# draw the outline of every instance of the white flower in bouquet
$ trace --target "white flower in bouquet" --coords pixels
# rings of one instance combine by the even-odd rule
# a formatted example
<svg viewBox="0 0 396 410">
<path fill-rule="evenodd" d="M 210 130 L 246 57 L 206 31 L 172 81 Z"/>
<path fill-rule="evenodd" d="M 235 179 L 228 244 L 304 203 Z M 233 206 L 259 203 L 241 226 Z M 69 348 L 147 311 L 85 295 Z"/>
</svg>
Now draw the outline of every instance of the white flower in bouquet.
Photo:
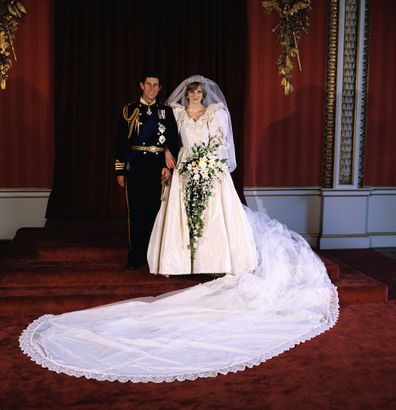
<svg viewBox="0 0 396 410">
<path fill-rule="evenodd" d="M 215 183 L 224 173 L 227 169 L 227 160 L 218 158 L 218 150 L 220 146 L 219 142 L 211 140 L 208 145 L 193 145 L 190 156 L 184 161 L 179 164 L 178 169 L 179 173 L 184 179 L 184 200 L 185 204 L 189 230 L 189 242 L 188 246 L 191 252 L 191 258 L 193 262 L 197 248 L 198 240 L 202 236 L 204 225 L 203 214 L 207 206 L 209 198 L 213 193 Z"/>
<path fill-rule="evenodd" d="M 204 179 L 208 177 L 208 172 L 206 170 L 202 170 L 201 169 L 200 174 Z"/>
</svg>

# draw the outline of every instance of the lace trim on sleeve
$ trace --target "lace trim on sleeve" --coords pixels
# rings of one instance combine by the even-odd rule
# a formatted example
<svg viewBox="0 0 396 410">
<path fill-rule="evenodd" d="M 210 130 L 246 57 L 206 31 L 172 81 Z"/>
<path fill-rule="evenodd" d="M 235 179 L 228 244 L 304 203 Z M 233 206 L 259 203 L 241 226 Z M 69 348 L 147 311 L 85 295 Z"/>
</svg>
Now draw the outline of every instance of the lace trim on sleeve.
<svg viewBox="0 0 396 410">
<path fill-rule="evenodd" d="M 208 105 L 208 106 L 205 113 L 208 117 L 208 121 L 212 121 L 215 116 L 215 115 L 219 110 L 224 108 L 224 104 L 220 103 L 215 103 L 217 104 L 212 104 Z"/>
</svg>

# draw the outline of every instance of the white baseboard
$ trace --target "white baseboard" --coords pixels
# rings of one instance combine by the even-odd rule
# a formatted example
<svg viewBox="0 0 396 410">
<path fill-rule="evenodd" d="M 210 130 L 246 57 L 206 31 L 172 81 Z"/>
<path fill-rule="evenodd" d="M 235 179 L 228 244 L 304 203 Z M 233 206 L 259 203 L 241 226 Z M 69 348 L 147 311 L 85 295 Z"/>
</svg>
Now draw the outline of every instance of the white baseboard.
<svg viewBox="0 0 396 410">
<path fill-rule="evenodd" d="M 266 210 L 269 216 L 278 220 L 305 237 L 311 246 L 326 249 L 382 247 L 396 247 L 396 188 L 381 188 L 371 187 L 363 189 L 348 190 L 322 189 L 318 187 L 306 188 L 277 188 L 249 187 L 244 190 L 248 206 L 253 210 Z"/>
<path fill-rule="evenodd" d="M 396 188 L 379 188 L 371 187 L 366 189 L 348 190 L 336 190 L 322 189 L 318 187 L 298 188 L 280 188 L 246 187 L 245 194 L 247 205 L 253 210 L 266 210 L 269 216 L 278 220 L 286 225 L 292 230 L 301 234 L 311 246 L 326 249 L 349 248 L 389 247 L 396 247 Z M 45 216 L 50 190 L 30 189 L 26 190 L 18 189 L 0 189 L 0 240 L 12 240 L 18 228 L 27 227 L 44 227 L 46 220 Z"/>
<path fill-rule="evenodd" d="M 317 247 L 321 225 L 321 205 L 322 201 L 320 188 L 275 188 L 247 187 L 244 192 L 248 207 L 254 211 L 265 211 L 270 217 L 275 219 L 286 225 L 290 229 L 301 234 L 311 246 Z"/>
<path fill-rule="evenodd" d="M 369 247 L 378 248 L 382 248 L 389 247 L 396 248 L 396 232 L 392 232 L 394 233 L 388 233 L 385 235 L 377 233 L 370 234 L 371 246 Z"/>
<path fill-rule="evenodd" d="M 45 217 L 50 190 L 34 189 L 0 189 L 0 240 L 9 240 L 13 239 L 17 230 L 23 227 L 43 227 L 46 221 Z"/>
</svg>

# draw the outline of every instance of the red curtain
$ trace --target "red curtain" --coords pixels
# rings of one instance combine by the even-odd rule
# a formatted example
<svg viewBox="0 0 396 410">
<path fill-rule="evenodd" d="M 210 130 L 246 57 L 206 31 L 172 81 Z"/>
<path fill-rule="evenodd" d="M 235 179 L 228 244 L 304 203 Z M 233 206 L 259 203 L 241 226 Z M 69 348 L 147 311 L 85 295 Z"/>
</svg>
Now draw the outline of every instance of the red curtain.
<svg viewBox="0 0 396 410">
<path fill-rule="evenodd" d="M 394 33 L 394 24 L 396 17 L 396 3 L 385 0 L 377 0 L 372 3 L 371 12 L 370 46 L 369 63 L 368 109 L 367 114 L 367 130 L 364 184 L 371 186 L 396 186 L 396 140 L 395 136 L 396 122 L 396 82 L 394 74 L 396 70 L 396 39 Z"/>
<path fill-rule="evenodd" d="M 238 148 L 241 148 L 240 137 L 242 132 L 243 110 L 246 82 L 245 64 L 246 58 L 246 0 L 214 0 L 188 1 L 184 0 L 154 1 L 139 1 L 121 0 L 101 3 L 91 0 L 70 0 L 55 2 L 55 122 L 56 136 L 55 179 L 47 213 L 49 217 L 103 217 L 123 214 L 123 198 L 112 171 L 116 124 L 123 105 L 139 96 L 139 80 L 144 68 L 157 68 L 161 74 L 163 84 L 162 99 L 183 79 L 193 74 L 202 74 L 218 82 L 229 103 Z"/>
<path fill-rule="evenodd" d="M 25 22 L 19 22 L 14 42 L 17 58 L 10 71 L 5 90 L 0 90 L 0 188 L 50 188 L 52 184 L 53 156 L 53 83 L 52 0 L 45 0 L 35 1 L 23 0 L 28 12 Z"/>
<path fill-rule="evenodd" d="M 275 63 L 281 50 L 272 31 L 278 20 L 276 15 L 265 15 L 260 1 L 248 0 L 249 40 L 249 71 L 245 85 L 248 89 L 245 111 L 244 145 L 245 161 L 244 170 L 245 174 L 244 185 L 249 186 L 320 186 L 322 181 L 322 160 L 325 99 L 326 66 L 327 56 L 327 24 L 328 6 L 327 1 L 314 1 L 311 16 L 311 28 L 308 34 L 303 33 L 300 48 L 303 72 L 299 72 L 296 61 L 293 73 L 294 94 L 284 96 L 280 78 Z"/>
</svg>

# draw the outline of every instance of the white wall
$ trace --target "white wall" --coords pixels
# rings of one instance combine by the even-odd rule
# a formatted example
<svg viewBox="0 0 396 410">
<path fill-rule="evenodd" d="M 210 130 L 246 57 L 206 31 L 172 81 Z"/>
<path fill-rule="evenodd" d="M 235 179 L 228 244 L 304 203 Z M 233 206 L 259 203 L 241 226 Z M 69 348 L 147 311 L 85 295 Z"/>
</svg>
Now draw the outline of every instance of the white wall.
<svg viewBox="0 0 396 410">
<path fill-rule="evenodd" d="M 249 207 L 254 210 L 261 210 L 265 209 L 270 216 L 285 224 L 291 229 L 303 235 L 312 246 L 324 249 L 384 247 L 396 247 L 396 188 L 387 189 L 371 187 L 363 189 L 343 190 L 312 188 L 277 188 L 249 188 L 245 189 L 246 200 Z"/>
<path fill-rule="evenodd" d="M 347 190 L 338 190 L 315 188 L 267 188 L 258 187 L 244 189 L 248 207 L 256 211 L 266 210 L 270 217 L 274 218 L 285 224 L 291 229 L 303 235 L 311 246 L 325 249 L 348 248 L 396 247 L 396 188 L 380 188 L 372 187 L 363 189 Z M 46 221 L 45 216 L 50 190 L 0 190 L 0 240 L 11 240 L 19 228 L 26 227 L 43 227 Z"/>
<path fill-rule="evenodd" d="M 50 190 L 36 190 L 32 189 L 26 190 L 22 190 L 0 189 L 0 240 L 9 240 L 13 239 L 17 230 L 23 227 L 43 227 L 46 221 L 45 216 Z"/>
</svg>

